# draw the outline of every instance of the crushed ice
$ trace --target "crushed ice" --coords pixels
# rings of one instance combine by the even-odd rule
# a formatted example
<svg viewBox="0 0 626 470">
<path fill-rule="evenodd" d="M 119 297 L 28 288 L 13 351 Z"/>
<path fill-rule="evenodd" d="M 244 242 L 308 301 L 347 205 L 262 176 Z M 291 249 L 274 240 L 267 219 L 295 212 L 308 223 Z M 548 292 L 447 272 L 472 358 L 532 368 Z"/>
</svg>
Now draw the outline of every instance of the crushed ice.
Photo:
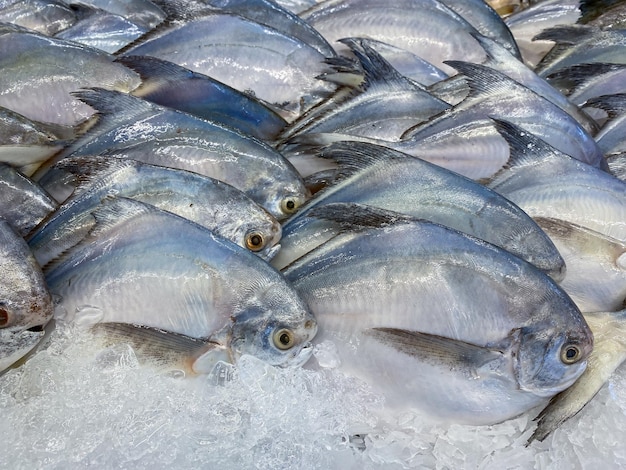
<svg viewBox="0 0 626 470">
<path fill-rule="evenodd" d="M 622 366 L 588 406 L 543 442 L 524 446 L 533 428 L 531 413 L 495 426 L 433 425 L 411 411 L 395 416 L 383 415 L 383 400 L 362 383 L 337 372 L 338 359 L 333 343 L 322 343 L 314 353 L 320 369 L 277 369 L 246 355 L 234 370 L 226 366 L 211 377 L 184 378 L 175 374 L 164 374 L 140 364 L 131 347 L 123 343 L 104 349 L 87 333 L 61 325 L 52 334 L 47 345 L 19 367 L 0 376 L 0 397 L 1 467 L 13 469 L 54 468 L 178 468 L 260 468 L 342 469 L 465 468 L 488 469 L 517 468 L 584 468 L 594 466 L 615 468 L 626 466 L 626 368 Z"/>
</svg>

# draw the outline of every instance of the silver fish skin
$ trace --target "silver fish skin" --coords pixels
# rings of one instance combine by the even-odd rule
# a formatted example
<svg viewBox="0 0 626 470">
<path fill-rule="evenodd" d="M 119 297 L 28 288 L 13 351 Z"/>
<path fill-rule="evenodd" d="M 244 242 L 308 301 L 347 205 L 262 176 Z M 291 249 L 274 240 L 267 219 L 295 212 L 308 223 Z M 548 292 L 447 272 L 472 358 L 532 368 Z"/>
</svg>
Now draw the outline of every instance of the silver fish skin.
<svg viewBox="0 0 626 470">
<path fill-rule="evenodd" d="M 555 42 L 547 40 L 537 40 L 536 36 L 545 29 L 559 25 L 574 25 L 581 16 L 579 0 L 545 0 L 535 3 L 508 16 L 503 20 L 512 33 L 522 55 L 524 63 L 531 67 L 535 67 L 553 46 Z"/>
<path fill-rule="evenodd" d="M 170 62 L 147 56 L 122 56 L 116 60 L 140 74 L 143 83 L 132 92 L 133 95 L 161 105 L 177 109 L 202 118 L 222 123 L 267 142 L 272 141 L 287 124 L 271 107 L 250 96 L 202 74 L 190 70 Z"/>
<path fill-rule="evenodd" d="M 606 163 L 602 152 L 594 140 L 576 120 L 556 105 L 498 71 L 481 65 L 455 61 L 450 63 L 466 76 L 471 93 L 464 101 L 406 132 L 399 144 L 394 144 L 394 148 L 412 154 L 416 153 L 410 149 L 412 145 L 422 145 L 422 141 L 429 138 L 433 148 L 438 146 L 451 153 L 455 151 L 462 155 L 464 151 L 463 146 L 468 147 L 466 139 L 473 136 L 476 147 L 480 150 L 482 146 L 494 146 L 493 141 L 502 141 L 489 118 L 507 119 L 529 132 L 533 133 L 561 151 L 581 161 L 600 168 L 606 168 Z M 509 155 L 505 148 L 505 154 L 493 154 L 494 166 L 501 165 Z M 472 148 L 467 150 L 471 158 Z"/>
<path fill-rule="evenodd" d="M 83 0 L 81 3 L 113 13 L 122 17 L 142 28 L 147 31 L 152 29 L 165 20 L 165 14 L 161 9 L 149 0 Z"/>
<path fill-rule="evenodd" d="M 77 157 L 62 160 L 55 168 L 70 172 L 79 178 L 80 185 L 58 210 L 45 219 L 27 238 L 29 245 L 40 265 L 46 270 L 46 265 L 82 239 L 95 224 L 91 211 L 99 205 L 100 201 L 111 195 L 132 198 L 171 212 L 201 225 L 266 259 L 271 258 L 277 249 L 281 234 L 280 223 L 265 210 L 234 187 L 215 179 L 187 171 L 145 164 L 134 160 L 97 157 Z"/>
<path fill-rule="evenodd" d="M 537 74 L 544 77 L 563 68 L 582 63 L 611 63 L 626 64 L 626 55 L 624 46 L 626 45 L 626 30 L 601 30 L 595 27 L 584 25 L 573 25 L 571 26 L 558 26 L 544 31 L 538 35 L 536 39 L 546 39 L 555 41 L 556 45 L 542 60 L 535 68 Z"/>
<path fill-rule="evenodd" d="M 39 267 L 22 237 L 16 233 L 6 221 L 0 218 L 0 271 L 2 275 L 2 282 L 0 286 L 0 371 L 5 370 L 25 355 L 39 343 L 44 335 L 43 327 L 53 318 L 53 303 L 43 275 Z"/>
<path fill-rule="evenodd" d="M 69 93 L 85 87 L 96 86 L 123 91 L 130 91 L 140 84 L 139 76 L 119 63 L 113 62 L 114 57 L 102 51 L 72 42 L 47 37 L 7 25 L 1 25 L 0 33 L 0 105 L 19 113 L 30 119 L 64 125 L 73 125 L 93 115 L 93 110 Z"/>
<path fill-rule="evenodd" d="M 323 62 L 325 58 L 319 51 L 303 42 L 269 27 L 235 15 L 211 12 L 195 18 L 170 22 L 123 51 L 123 55 L 147 55 L 170 61 L 199 73 L 203 73 L 240 91 L 248 93 L 273 105 L 283 118 L 291 121 L 307 108 L 320 101 L 335 86 L 316 78 L 328 68 Z"/>
<path fill-rule="evenodd" d="M 469 424 L 493 424 L 523 413 L 572 384 L 585 369 L 585 359 L 592 350 L 592 334 L 579 311 L 569 298 L 548 276 L 508 252 L 436 224 L 420 221 L 338 235 L 288 267 L 283 273 L 309 305 L 320 326 L 315 342 L 332 341 L 337 346 L 341 363 L 339 371 L 366 381 L 376 390 L 384 394 L 388 408 L 399 410 L 415 408 L 437 420 Z"/>
<path fill-rule="evenodd" d="M 61 321 L 74 322 L 83 326 L 112 322 L 139 325 L 202 340 L 211 345 L 206 362 L 213 363 L 221 361 L 234 363 L 241 354 L 251 354 L 273 365 L 288 366 L 292 361 L 302 361 L 301 354 L 310 354 L 309 342 L 316 333 L 316 322 L 305 304 L 279 273 L 256 255 L 188 220 L 133 200 L 120 198 L 107 201 L 95 212 L 96 226 L 82 242 L 68 251 L 45 276 L 51 291 L 60 298 L 55 308 L 55 317 Z"/>
<path fill-rule="evenodd" d="M 519 207 L 480 184 L 438 166 L 384 147 L 363 143 L 346 142 L 334 144 L 323 151 L 322 156 L 338 163 L 340 172 L 336 182 L 320 192 L 284 223 L 280 250 L 273 261 L 274 265 L 282 267 L 303 254 L 299 246 L 306 238 L 309 228 L 316 231 L 323 222 L 315 219 L 303 222 L 312 209 L 326 204 L 338 202 L 355 202 L 397 212 L 442 224 L 497 245 L 527 260 L 545 270 L 558 279 L 562 278 L 565 268 L 561 257 L 551 241 L 536 224 Z"/>
<path fill-rule="evenodd" d="M 206 11 L 207 6 L 221 13 L 235 14 L 272 28 L 287 35 L 297 39 L 315 48 L 325 57 L 332 57 L 336 55 L 334 50 L 321 34 L 298 16 L 276 2 L 269 0 L 202 0 L 197 2 L 198 13 Z M 187 1 L 179 3 L 185 10 L 188 16 L 190 9 L 196 8 L 195 2 Z M 160 3 L 164 3 L 164 9 L 176 3 L 171 0 L 159 0 Z"/>
<path fill-rule="evenodd" d="M 511 147 L 511 158 L 506 167 L 490 181 L 486 182 L 487 186 L 495 190 L 520 207 L 531 217 L 541 217 L 556 218 L 588 228 L 622 242 L 626 242 L 626 183 L 608 173 L 569 157 L 531 134 L 508 122 L 500 121 L 496 125 Z"/>
<path fill-rule="evenodd" d="M 5 108 L 0 107 L 0 161 L 7 163 L 21 170 L 25 174 L 29 176 L 45 161 L 59 151 L 63 149 L 67 142 L 73 135 L 73 128 L 34 121 L 20 114 Z"/>
<path fill-rule="evenodd" d="M 555 396 L 536 418 L 537 427 L 529 439 L 527 445 L 536 440 L 543 441 L 564 422 L 573 417 L 583 409 L 606 383 L 615 370 L 626 360 L 626 311 L 608 313 L 602 312 L 586 313 L 584 317 L 594 334 L 594 348 L 587 360 L 587 369 L 572 386 Z"/>
<path fill-rule="evenodd" d="M 81 4 L 71 6 L 77 14 L 77 20 L 73 25 L 54 35 L 55 38 L 74 41 L 112 54 L 136 40 L 148 31 L 123 17 L 105 10 Z"/>
<path fill-rule="evenodd" d="M 368 37 L 406 50 L 420 57 L 449 74 L 455 73 L 453 69 L 444 64 L 445 59 L 461 59 L 473 62 L 481 62 L 485 54 L 468 32 L 477 30 L 460 16 L 442 3 L 435 0 L 426 0 L 418 2 L 407 0 L 389 2 L 382 0 L 327 0 L 299 15 L 318 30 L 338 52 L 346 51 L 337 40 L 349 37 Z"/>
<path fill-rule="evenodd" d="M 594 63 L 590 64 L 578 64 L 558 71 L 551 74 L 546 77 L 550 84 L 568 96 L 569 101 L 579 106 L 583 106 L 590 99 L 605 95 L 609 95 L 621 93 L 626 93 L 626 64 Z"/>
<path fill-rule="evenodd" d="M 60 31 L 72 26 L 77 21 L 76 14 L 69 5 L 62 1 L 48 0 L 14 0 L 0 2 L 0 22 L 15 24 L 48 36 L 52 36 Z"/>
<path fill-rule="evenodd" d="M 567 271 L 564 278 L 559 284 L 568 294 L 583 313 L 592 312 L 612 312 L 622 309 L 624 300 L 626 296 L 626 243 L 622 242 L 581 226 L 556 219 L 538 217 L 534 219 L 555 244 L 565 261 Z"/>
<path fill-rule="evenodd" d="M 333 106 L 324 106 L 322 114 L 315 114 L 312 118 L 306 114 L 294 122 L 281 135 L 281 140 L 287 140 L 298 135 L 309 132 L 334 133 L 357 135 L 391 141 L 396 140 L 408 129 L 450 107 L 448 104 L 432 96 L 422 86 L 403 76 L 365 41 L 358 39 L 343 39 L 342 43 L 347 44 L 358 59 L 364 75 L 363 83 L 347 97 L 341 100 L 330 97 Z"/>
<path fill-rule="evenodd" d="M 299 174 L 286 158 L 267 144 L 250 136 L 218 123 L 204 120 L 180 111 L 158 105 L 126 94 L 99 89 L 81 91 L 75 94 L 99 111 L 99 119 L 95 127 L 56 157 L 75 156 L 104 155 L 136 159 L 147 163 L 192 171 L 221 180 L 239 189 L 279 219 L 284 219 L 302 205 L 309 195 Z"/>
<path fill-rule="evenodd" d="M 604 95 L 588 100 L 585 105 L 592 107 L 597 107 L 607 112 L 608 116 L 608 120 L 602 127 L 595 137 L 598 145 L 605 155 L 618 154 L 626 152 L 626 93 L 611 95 Z"/>
<path fill-rule="evenodd" d="M 24 237 L 38 224 L 58 207 L 57 202 L 38 185 L 9 165 L 0 162 L 0 218 L 4 219 L 20 236 Z"/>
</svg>

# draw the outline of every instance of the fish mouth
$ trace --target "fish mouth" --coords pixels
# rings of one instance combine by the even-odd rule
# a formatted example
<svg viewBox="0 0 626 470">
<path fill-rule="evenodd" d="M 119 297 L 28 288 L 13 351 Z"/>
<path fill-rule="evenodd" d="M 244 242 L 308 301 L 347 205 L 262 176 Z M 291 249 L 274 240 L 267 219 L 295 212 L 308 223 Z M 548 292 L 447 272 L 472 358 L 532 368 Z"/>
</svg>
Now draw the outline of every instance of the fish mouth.
<svg viewBox="0 0 626 470">
<path fill-rule="evenodd" d="M 260 257 L 264 260 L 268 262 L 272 260 L 278 252 L 279 251 L 281 247 L 280 243 L 276 243 L 275 245 L 265 250 L 261 253 L 260 252 Z"/>
<path fill-rule="evenodd" d="M 303 344 L 299 351 L 295 353 L 293 357 L 282 365 L 282 367 L 287 368 L 300 368 L 311 358 L 313 354 L 314 348 L 313 344 L 309 341 L 309 342 Z"/>
</svg>

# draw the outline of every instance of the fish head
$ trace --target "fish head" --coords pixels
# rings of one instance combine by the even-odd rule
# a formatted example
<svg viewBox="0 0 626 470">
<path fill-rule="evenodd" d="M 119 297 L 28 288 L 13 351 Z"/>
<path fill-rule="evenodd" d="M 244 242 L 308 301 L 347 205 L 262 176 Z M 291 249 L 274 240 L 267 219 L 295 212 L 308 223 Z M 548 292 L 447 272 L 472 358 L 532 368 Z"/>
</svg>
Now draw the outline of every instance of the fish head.
<svg viewBox="0 0 626 470">
<path fill-rule="evenodd" d="M 297 212 L 300 208 L 310 197 L 310 193 L 301 179 L 284 185 L 280 189 L 271 200 L 266 203 L 264 207 L 280 221 L 284 220 Z"/>
<path fill-rule="evenodd" d="M 285 292 L 285 288 L 290 286 L 278 284 L 268 286 L 252 298 L 248 299 L 244 309 L 232 321 L 230 348 L 236 358 L 244 354 L 252 355 L 272 365 L 284 367 L 291 366 L 299 366 L 305 363 L 313 352 L 311 342 L 317 331 L 317 323 L 314 317 L 303 300 L 293 293 Z"/>
<path fill-rule="evenodd" d="M 275 255 L 280 247 L 279 243 L 282 236 L 282 228 L 280 222 L 270 214 L 266 212 L 264 218 L 259 217 L 254 220 L 247 219 L 241 223 L 237 234 L 242 238 L 240 244 L 256 254 L 263 259 L 267 261 L 271 260 Z"/>
<path fill-rule="evenodd" d="M 582 324 L 569 328 L 542 327 L 542 325 L 531 327 L 522 328 L 520 334 L 520 341 L 515 370 L 518 383 L 521 389 L 542 397 L 551 397 L 572 385 L 585 370 L 588 358 L 593 348 L 593 336 L 591 331 L 583 320 Z"/>
</svg>

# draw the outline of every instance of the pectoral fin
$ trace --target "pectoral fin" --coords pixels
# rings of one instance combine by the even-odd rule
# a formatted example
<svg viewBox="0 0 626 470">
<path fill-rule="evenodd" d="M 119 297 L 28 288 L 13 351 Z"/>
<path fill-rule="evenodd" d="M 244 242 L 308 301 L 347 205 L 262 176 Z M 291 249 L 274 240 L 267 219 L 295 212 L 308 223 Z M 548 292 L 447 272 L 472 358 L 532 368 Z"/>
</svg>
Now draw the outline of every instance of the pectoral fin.
<svg viewBox="0 0 626 470">
<path fill-rule="evenodd" d="M 154 328 L 124 323 L 99 323 L 93 327 L 92 331 L 102 337 L 107 345 L 123 342 L 129 344 L 133 349 L 140 361 L 165 369 L 178 369 L 184 371 L 188 375 L 210 374 L 219 363 L 231 363 L 232 359 L 227 348 L 223 345 L 200 338 L 195 338 Z"/>
</svg>

